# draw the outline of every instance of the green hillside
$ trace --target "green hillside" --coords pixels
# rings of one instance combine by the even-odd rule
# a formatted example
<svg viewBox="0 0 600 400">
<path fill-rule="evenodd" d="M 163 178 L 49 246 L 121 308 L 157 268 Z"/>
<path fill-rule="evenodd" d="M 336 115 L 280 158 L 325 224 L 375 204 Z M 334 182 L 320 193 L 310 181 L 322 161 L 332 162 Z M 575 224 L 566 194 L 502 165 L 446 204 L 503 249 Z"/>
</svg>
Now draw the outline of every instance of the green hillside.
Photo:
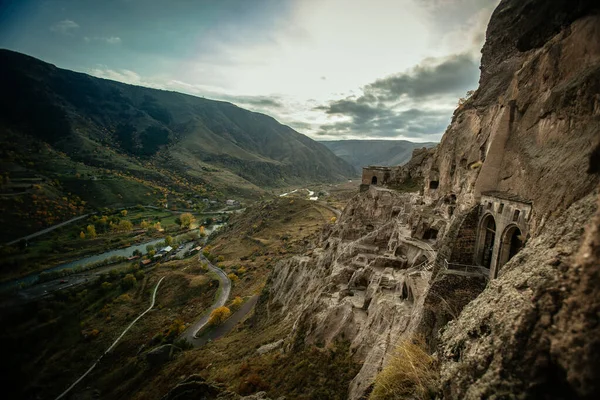
<svg viewBox="0 0 600 400">
<path fill-rule="evenodd" d="M 18 231 L 27 231 L 54 223 L 90 207 L 114 207 L 141 204 L 185 206 L 199 196 L 214 198 L 259 198 L 270 188 L 306 183 L 338 181 L 354 174 L 353 168 L 322 145 L 265 115 L 248 111 L 226 102 L 215 101 L 178 93 L 124 84 L 62 69 L 28 56 L 7 50 L 0 50 L 0 133 L 3 144 L 0 153 L 3 168 L 0 194 L 1 222 L 19 225 Z M 49 205 L 34 226 L 24 227 L 17 223 L 30 224 L 28 220 L 14 214 L 28 214 L 41 203 Z M 38 185 L 31 185 L 29 179 L 35 179 Z"/>
</svg>

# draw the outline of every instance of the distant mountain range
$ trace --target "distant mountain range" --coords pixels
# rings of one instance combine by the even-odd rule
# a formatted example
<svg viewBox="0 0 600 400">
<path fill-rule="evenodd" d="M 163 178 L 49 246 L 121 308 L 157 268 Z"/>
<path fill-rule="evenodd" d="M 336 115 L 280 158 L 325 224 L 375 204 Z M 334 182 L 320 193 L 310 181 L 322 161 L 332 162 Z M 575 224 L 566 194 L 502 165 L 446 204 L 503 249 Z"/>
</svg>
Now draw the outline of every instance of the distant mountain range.
<svg viewBox="0 0 600 400">
<path fill-rule="evenodd" d="M 337 156 L 343 159 L 353 166 L 359 174 L 362 170 L 362 167 L 370 165 L 397 166 L 409 162 L 413 149 L 425 147 L 430 148 L 438 144 L 433 142 L 418 143 L 402 140 L 339 140 L 337 141 L 323 141 L 319 142 L 326 146 Z"/>
<path fill-rule="evenodd" d="M 62 69 L 28 56 L 7 50 L 0 50 L 0 124 L 5 128 L 28 134 L 51 145 L 74 159 L 91 165 L 104 166 L 106 161 L 100 152 L 91 150 L 99 146 L 109 148 L 129 158 L 128 163 L 140 164 L 137 160 L 156 163 L 176 171 L 186 177 L 227 192 L 232 190 L 271 187 L 308 182 L 336 181 L 354 173 L 351 166 L 337 157 L 321 144 L 266 115 L 245 110 L 230 103 L 210 100 L 180 93 L 153 89 L 120 83 Z M 112 166 L 121 170 L 139 169 L 125 164 Z"/>
</svg>

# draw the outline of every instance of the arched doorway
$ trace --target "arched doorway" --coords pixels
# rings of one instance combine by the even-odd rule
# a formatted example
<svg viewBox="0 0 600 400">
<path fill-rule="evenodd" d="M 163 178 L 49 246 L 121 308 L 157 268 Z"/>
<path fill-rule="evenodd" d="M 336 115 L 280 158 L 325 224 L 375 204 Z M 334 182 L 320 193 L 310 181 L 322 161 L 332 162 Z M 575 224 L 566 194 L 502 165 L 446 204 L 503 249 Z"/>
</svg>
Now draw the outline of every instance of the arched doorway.
<svg viewBox="0 0 600 400">
<path fill-rule="evenodd" d="M 503 236 L 502 234 L 498 264 L 498 270 L 520 251 L 523 246 L 523 240 L 521 230 L 515 225 L 511 225 L 505 230 Z"/>
<path fill-rule="evenodd" d="M 377 177 L 375 176 L 373 176 L 371 182 L 371 184 L 376 185 L 377 185 Z"/>
<path fill-rule="evenodd" d="M 483 218 L 481 226 L 480 235 L 480 248 L 482 249 L 480 255 L 480 264 L 486 268 L 490 268 L 492 263 L 493 250 L 494 246 L 496 231 L 496 224 L 493 216 L 490 214 Z"/>
</svg>

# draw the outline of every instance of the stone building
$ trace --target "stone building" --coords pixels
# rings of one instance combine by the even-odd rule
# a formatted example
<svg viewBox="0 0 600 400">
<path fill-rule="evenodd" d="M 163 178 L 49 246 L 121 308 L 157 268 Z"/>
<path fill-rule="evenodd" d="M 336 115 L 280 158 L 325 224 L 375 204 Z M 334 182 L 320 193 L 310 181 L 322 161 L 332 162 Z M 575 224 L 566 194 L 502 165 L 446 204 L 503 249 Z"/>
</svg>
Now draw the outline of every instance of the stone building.
<svg viewBox="0 0 600 400">
<path fill-rule="evenodd" d="M 390 167 L 380 166 L 369 166 L 367 167 L 363 167 L 362 176 L 362 185 L 386 185 L 390 181 L 392 169 Z"/>
<path fill-rule="evenodd" d="M 531 202 L 507 193 L 494 191 L 481 193 L 480 214 L 474 264 L 490 268 L 490 278 L 497 277 L 500 268 L 518 252 L 523 246 L 529 230 L 529 221 L 532 209 Z"/>
</svg>

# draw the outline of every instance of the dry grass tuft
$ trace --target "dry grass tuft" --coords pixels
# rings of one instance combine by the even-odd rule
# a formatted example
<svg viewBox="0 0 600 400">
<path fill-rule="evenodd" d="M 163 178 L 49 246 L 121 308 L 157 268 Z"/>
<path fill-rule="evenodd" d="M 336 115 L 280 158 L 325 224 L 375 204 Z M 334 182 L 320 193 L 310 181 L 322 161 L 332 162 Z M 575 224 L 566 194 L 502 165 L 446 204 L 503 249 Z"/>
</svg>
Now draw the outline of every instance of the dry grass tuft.
<svg viewBox="0 0 600 400">
<path fill-rule="evenodd" d="M 405 340 L 399 343 L 386 366 L 378 375 L 375 381 L 374 389 L 370 396 L 370 400 L 428 399 L 434 398 L 438 379 L 438 371 L 435 364 L 434 358 L 424 350 L 424 340 L 420 339 Z"/>
</svg>

